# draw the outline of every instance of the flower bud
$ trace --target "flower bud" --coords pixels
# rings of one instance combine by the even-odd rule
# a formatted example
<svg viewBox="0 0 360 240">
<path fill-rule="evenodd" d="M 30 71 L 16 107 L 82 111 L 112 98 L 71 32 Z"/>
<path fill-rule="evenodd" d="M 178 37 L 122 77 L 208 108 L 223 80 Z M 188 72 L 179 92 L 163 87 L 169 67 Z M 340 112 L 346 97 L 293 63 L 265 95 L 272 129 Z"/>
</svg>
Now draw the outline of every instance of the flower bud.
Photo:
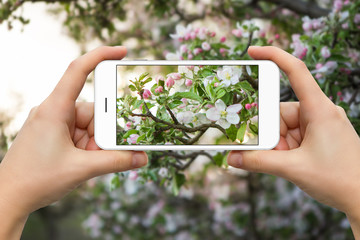
<svg viewBox="0 0 360 240">
<path fill-rule="evenodd" d="M 160 86 L 155 89 L 155 93 L 162 93 L 163 92 L 163 88 L 164 87 Z"/>
<path fill-rule="evenodd" d="M 247 110 L 251 109 L 251 104 L 245 104 L 245 109 L 247 109 Z"/>
<path fill-rule="evenodd" d="M 151 93 L 150 90 L 146 89 L 145 89 L 143 93 L 143 98 L 145 99 L 149 99 L 151 97 Z"/>
<path fill-rule="evenodd" d="M 169 88 L 171 88 L 175 83 L 174 79 L 170 77 L 168 77 L 165 83 L 165 85 Z"/>
<path fill-rule="evenodd" d="M 193 83 L 191 79 L 186 79 L 185 84 L 187 87 L 190 87 Z"/>
<path fill-rule="evenodd" d="M 220 38 L 220 42 L 223 43 L 226 41 L 226 37 L 224 36 Z"/>
</svg>

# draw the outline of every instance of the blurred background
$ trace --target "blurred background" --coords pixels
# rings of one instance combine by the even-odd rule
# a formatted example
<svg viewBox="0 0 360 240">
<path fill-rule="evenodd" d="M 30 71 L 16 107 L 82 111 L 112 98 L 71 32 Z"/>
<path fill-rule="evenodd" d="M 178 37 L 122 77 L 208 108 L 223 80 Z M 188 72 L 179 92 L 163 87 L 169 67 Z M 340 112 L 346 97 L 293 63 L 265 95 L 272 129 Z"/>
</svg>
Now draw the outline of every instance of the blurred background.
<svg viewBox="0 0 360 240">
<path fill-rule="evenodd" d="M 52 90 L 72 60 L 84 53 L 100 45 L 125 45 L 128 49 L 127 59 L 145 58 L 150 59 L 225 59 L 236 56 L 240 59 L 250 59 L 245 53 L 249 44 L 278 46 L 304 60 L 322 89 L 332 101 L 344 108 L 358 133 L 360 129 L 360 104 L 359 56 L 360 28 L 359 1 L 337 0 L 149 0 L 142 1 L 67 0 L 0 0 L 0 161 L 32 108 L 41 103 Z M 353 239 L 350 226 L 344 214 L 316 202 L 292 184 L 276 177 L 260 174 L 252 174 L 227 167 L 225 160 L 227 152 L 215 152 L 207 153 L 201 152 L 171 152 L 165 153 L 149 152 L 150 165 L 142 170 L 110 175 L 90 180 L 59 202 L 33 213 L 26 224 L 22 239 L 185 239 Z M 209 41 L 214 49 L 225 48 L 220 56 L 214 51 L 206 55 L 190 51 L 205 41 Z M 297 100 L 283 74 L 281 80 L 281 101 Z M 93 101 L 92 75 L 90 75 L 78 101 Z M 204 31 L 207 35 L 204 39 L 198 35 L 195 42 L 181 35 L 181 31 Z"/>
</svg>

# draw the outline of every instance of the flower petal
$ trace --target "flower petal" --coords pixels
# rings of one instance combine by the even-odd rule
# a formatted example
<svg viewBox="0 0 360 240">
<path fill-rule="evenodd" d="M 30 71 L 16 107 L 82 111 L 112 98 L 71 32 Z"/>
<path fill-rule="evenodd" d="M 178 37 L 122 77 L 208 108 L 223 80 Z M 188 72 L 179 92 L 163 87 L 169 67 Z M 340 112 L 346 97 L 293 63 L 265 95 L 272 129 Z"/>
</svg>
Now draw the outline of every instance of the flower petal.
<svg viewBox="0 0 360 240">
<path fill-rule="evenodd" d="M 214 121 L 216 121 L 220 119 L 220 111 L 215 107 L 211 108 L 206 111 L 206 116 L 209 120 Z"/>
<path fill-rule="evenodd" d="M 250 74 L 251 76 L 252 72 L 250 66 L 247 65 L 246 68 L 246 70 L 249 76 Z"/>
<path fill-rule="evenodd" d="M 226 119 L 229 123 L 234 124 L 238 124 L 240 120 L 240 118 L 238 114 L 232 113 L 228 113 L 226 117 Z"/>
<path fill-rule="evenodd" d="M 226 110 L 228 113 L 237 113 L 244 107 L 240 104 L 234 104 L 229 106 L 228 106 Z"/>
<path fill-rule="evenodd" d="M 217 108 L 219 112 L 222 111 L 224 111 L 226 108 L 226 106 L 224 102 L 220 99 L 218 99 L 215 103 L 215 107 Z"/>
<path fill-rule="evenodd" d="M 229 122 L 224 119 L 219 119 L 216 123 L 225 129 L 229 128 L 231 125 Z"/>
</svg>

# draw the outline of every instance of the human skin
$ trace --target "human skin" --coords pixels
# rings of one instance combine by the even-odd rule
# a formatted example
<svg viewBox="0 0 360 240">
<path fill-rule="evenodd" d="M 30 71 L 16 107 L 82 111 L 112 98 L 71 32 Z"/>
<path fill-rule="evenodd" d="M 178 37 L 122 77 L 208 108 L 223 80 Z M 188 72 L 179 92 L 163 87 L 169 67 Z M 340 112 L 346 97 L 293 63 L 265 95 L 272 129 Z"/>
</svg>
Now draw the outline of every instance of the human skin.
<svg viewBox="0 0 360 240">
<path fill-rule="evenodd" d="M 110 59 L 122 59 L 126 54 L 126 49 L 122 47 L 100 47 L 80 57 L 71 63 L 61 79 L 49 97 L 37 107 L 32 109 L 28 117 L 11 146 L 0 165 L 0 239 L 19 239 L 26 221 L 30 213 L 40 208 L 48 205 L 60 199 L 73 190 L 81 183 L 91 178 L 104 174 L 123 171 L 140 167 L 147 164 L 147 157 L 144 152 L 122 151 L 108 151 L 100 150 L 94 140 L 94 123 L 93 116 L 94 112 L 93 103 L 75 102 L 82 89 L 88 75 L 100 61 Z"/>
<path fill-rule="evenodd" d="M 287 75 L 299 102 L 288 102 L 280 103 L 280 140 L 275 149 L 266 151 L 231 151 L 228 157 L 228 164 L 234 167 L 254 172 L 266 173 L 278 176 L 288 180 L 295 184 L 319 202 L 338 209 L 346 214 L 350 222 L 355 238 L 360 240 L 360 139 L 347 117 L 345 112 L 341 107 L 334 105 L 322 91 L 303 62 L 286 52 L 278 48 L 270 47 L 250 47 L 248 51 L 249 55 L 256 60 L 270 60 L 276 63 Z"/>
</svg>

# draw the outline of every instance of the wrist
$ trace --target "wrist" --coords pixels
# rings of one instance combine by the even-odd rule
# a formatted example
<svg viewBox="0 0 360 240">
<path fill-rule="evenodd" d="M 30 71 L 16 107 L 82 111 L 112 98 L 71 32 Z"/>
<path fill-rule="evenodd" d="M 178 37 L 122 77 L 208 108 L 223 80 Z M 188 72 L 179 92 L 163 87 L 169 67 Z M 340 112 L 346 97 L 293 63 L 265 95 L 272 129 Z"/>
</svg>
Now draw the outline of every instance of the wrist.
<svg viewBox="0 0 360 240">
<path fill-rule="evenodd" d="M 4 179 L 4 176 L 1 171 L 2 169 L 0 166 L 0 220 L 1 224 L 0 231 L 0 239 L 7 239 L 11 240 L 20 239 L 23 229 L 28 217 L 28 214 L 24 212 L 21 212 L 21 209 L 15 205 L 13 200 L 11 199 L 12 193 L 11 189 L 10 182 Z"/>
</svg>

